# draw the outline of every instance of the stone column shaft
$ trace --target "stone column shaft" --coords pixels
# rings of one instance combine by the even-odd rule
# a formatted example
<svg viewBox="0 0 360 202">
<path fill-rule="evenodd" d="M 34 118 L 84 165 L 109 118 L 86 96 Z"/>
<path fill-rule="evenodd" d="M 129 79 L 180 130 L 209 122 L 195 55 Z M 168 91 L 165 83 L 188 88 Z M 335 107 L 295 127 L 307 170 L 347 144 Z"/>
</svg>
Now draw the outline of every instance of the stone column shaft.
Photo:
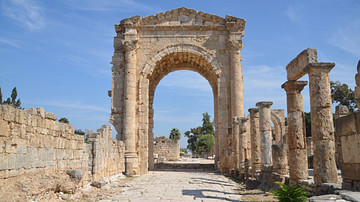
<svg viewBox="0 0 360 202">
<path fill-rule="evenodd" d="M 314 178 L 315 186 L 319 187 L 323 183 L 333 183 L 337 182 L 337 170 L 335 160 L 335 143 L 333 119 L 333 115 L 331 106 L 332 102 L 330 84 L 329 71 L 336 65 L 333 63 L 311 63 L 305 70 L 309 76 L 309 86 L 310 94 L 311 114 L 312 138 L 314 146 Z"/>
<path fill-rule="evenodd" d="M 132 40 L 128 41 L 123 42 L 125 49 L 125 72 L 126 76 L 125 85 L 125 97 L 124 101 L 125 109 L 125 115 L 124 124 L 125 128 L 124 132 L 125 136 L 125 164 L 126 174 L 129 175 L 137 174 L 138 162 L 137 158 L 135 141 L 136 125 L 136 91 L 137 93 L 136 84 L 136 56 L 137 40 Z"/>
<path fill-rule="evenodd" d="M 240 39 L 240 41 L 234 40 L 230 40 L 229 43 L 231 63 L 231 82 L 232 110 L 233 114 L 232 115 L 233 117 L 237 116 L 242 117 L 244 116 L 243 105 L 243 84 L 242 67 L 240 63 L 241 59 L 241 55 L 240 51 L 242 47 L 242 43 Z"/>
<path fill-rule="evenodd" d="M 240 125 L 239 136 L 239 159 L 240 169 L 244 167 L 245 158 L 246 140 L 246 131 L 247 133 L 246 125 L 245 125 L 248 118 L 244 117 L 238 117 L 239 127 Z"/>
<path fill-rule="evenodd" d="M 235 173 L 238 174 L 239 174 L 240 170 L 240 166 L 239 147 L 240 146 L 239 139 L 239 126 L 238 117 L 233 117 L 233 125 L 234 143 L 234 153 L 235 169 Z"/>
<path fill-rule="evenodd" d="M 261 141 L 261 153 L 262 169 L 263 169 L 272 165 L 272 154 L 271 147 L 272 143 L 271 126 L 271 113 L 270 106 L 274 103 L 270 102 L 259 102 L 255 105 L 259 108 L 259 125 Z"/>
<path fill-rule="evenodd" d="M 286 81 L 281 87 L 285 89 L 287 97 L 288 128 L 288 135 L 289 157 L 290 178 L 295 181 L 307 179 L 308 175 L 307 151 L 306 150 L 307 146 L 306 141 L 305 121 L 303 105 L 303 97 L 301 93 L 302 89 L 307 85 L 307 81 Z"/>
<path fill-rule="evenodd" d="M 257 171 L 259 171 L 260 173 L 261 167 L 261 154 L 260 145 L 261 145 L 260 141 L 259 122 L 259 112 L 258 108 L 250 108 L 248 110 L 250 114 L 250 120 L 251 146 L 251 161 L 252 173 L 252 177 L 255 177 Z"/>
</svg>

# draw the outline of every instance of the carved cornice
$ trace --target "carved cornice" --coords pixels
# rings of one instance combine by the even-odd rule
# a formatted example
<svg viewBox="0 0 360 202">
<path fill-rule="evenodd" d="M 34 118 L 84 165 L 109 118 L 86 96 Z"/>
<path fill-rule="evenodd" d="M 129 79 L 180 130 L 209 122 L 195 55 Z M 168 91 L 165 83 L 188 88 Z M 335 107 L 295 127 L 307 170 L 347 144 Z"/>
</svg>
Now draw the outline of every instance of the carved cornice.
<svg viewBox="0 0 360 202">
<path fill-rule="evenodd" d="M 193 9 L 190 9 L 183 7 L 175 9 L 166 12 L 162 12 L 155 15 L 147 16 L 143 18 L 136 16 L 128 18 L 121 20 L 120 24 L 114 26 L 117 32 L 125 32 L 125 28 L 135 28 L 135 27 L 139 30 L 175 30 L 182 29 L 190 30 L 194 29 L 195 26 L 198 31 L 199 28 L 206 30 L 229 30 L 232 32 L 239 32 L 243 35 L 246 20 L 228 15 L 224 18 L 219 16 L 207 13 L 197 11 Z M 177 22 L 178 23 L 172 24 L 167 22 Z"/>
</svg>

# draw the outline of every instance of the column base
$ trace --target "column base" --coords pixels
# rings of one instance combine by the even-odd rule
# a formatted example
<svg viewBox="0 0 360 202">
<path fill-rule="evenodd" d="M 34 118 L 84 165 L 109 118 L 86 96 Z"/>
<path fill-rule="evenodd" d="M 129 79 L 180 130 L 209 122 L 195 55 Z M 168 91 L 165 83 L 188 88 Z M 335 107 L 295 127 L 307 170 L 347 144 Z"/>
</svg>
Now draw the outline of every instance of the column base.
<svg viewBox="0 0 360 202">
<path fill-rule="evenodd" d="M 130 153 L 125 153 L 125 175 L 128 176 L 132 176 L 139 175 L 139 170 L 138 159 L 139 161 L 137 154 L 134 152 L 128 152 Z"/>
</svg>

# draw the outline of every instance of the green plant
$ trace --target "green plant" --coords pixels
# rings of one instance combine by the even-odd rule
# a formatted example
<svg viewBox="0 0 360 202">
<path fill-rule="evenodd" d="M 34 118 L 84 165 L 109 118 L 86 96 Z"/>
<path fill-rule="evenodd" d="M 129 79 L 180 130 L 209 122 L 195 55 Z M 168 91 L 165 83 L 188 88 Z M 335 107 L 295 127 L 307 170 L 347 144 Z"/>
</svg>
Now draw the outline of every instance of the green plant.
<svg viewBox="0 0 360 202">
<path fill-rule="evenodd" d="M 271 191 L 272 195 L 273 193 L 279 201 L 280 202 L 302 202 L 307 201 L 308 196 L 307 191 L 306 191 L 298 185 L 288 186 L 280 182 L 276 182 L 274 183 L 280 187 L 281 188 Z"/>
<path fill-rule="evenodd" d="M 63 117 L 58 120 L 58 121 L 62 123 L 69 123 L 68 119 Z"/>
<path fill-rule="evenodd" d="M 80 129 L 75 129 L 74 133 L 80 135 L 85 135 L 85 132 Z"/>
</svg>

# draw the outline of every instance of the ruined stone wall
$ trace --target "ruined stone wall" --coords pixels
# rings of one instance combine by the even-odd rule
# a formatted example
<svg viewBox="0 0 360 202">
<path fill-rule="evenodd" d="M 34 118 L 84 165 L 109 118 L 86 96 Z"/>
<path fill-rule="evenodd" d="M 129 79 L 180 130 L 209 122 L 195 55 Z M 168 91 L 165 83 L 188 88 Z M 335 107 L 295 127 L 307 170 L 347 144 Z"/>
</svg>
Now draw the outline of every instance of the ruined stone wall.
<svg viewBox="0 0 360 202">
<path fill-rule="evenodd" d="M 74 127 L 69 124 L 57 122 L 57 116 L 51 113 L 45 112 L 43 108 L 18 109 L 8 105 L 0 105 L 0 179 L 2 179 L 19 176 L 30 173 L 49 173 L 69 170 L 74 169 L 81 171 L 82 175 L 82 186 L 93 178 L 91 174 L 98 178 L 122 172 L 124 168 L 123 152 L 124 148 L 122 144 L 111 139 L 111 128 L 108 126 L 103 126 L 99 131 L 100 137 L 101 135 L 105 138 L 95 138 L 86 145 L 84 135 L 74 134 Z M 88 173 L 89 167 L 100 168 L 93 173 Z M 102 157 L 107 157 L 105 165 L 98 159 Z M 90 154 L 95 154 L 93 159 L 89 159 Z M 108 142 L 104 146 L 102 142 Z M 94 146 L 86 146 L 90 144 Z"/>
<path fill-rule="evenodd" d="M 163 136 L 161 137 L 156 137 L 154 140 L 154 156 L 157 157 L 157 161 L 155 161 L 155 163 L 159 162 L 168 161 L 174 161 L 179 160 L 180 156 L 180 150 L 179 141 L 173 141 Z"/>
<path fill-rule="evenodd" d="M 104 125 L 96 132 L 88 131 L 87 136 L 87 140 L 90 142 L 87 145 L 89 153 L 89 170 L 92 175 L 92 180 L 97 180 L 103 177 L 108 177 L 116 174 L 121 173 L 125 170 L 124 159 L 125 147 L 123 141 L 117 140 L 112 138 L 112 129 L 109 125 Z"/>
<path fill-rule="evenodd" d="M 343 180 L 343 184 L 342 185 L 343 189 L 348 189 L 358 191 L 360 191 L 360 146 L 360 112 L 355 112 L 355 113 L 335 119 L 336 137 L 336 143 L 341 171 Z"/>
</svg>

